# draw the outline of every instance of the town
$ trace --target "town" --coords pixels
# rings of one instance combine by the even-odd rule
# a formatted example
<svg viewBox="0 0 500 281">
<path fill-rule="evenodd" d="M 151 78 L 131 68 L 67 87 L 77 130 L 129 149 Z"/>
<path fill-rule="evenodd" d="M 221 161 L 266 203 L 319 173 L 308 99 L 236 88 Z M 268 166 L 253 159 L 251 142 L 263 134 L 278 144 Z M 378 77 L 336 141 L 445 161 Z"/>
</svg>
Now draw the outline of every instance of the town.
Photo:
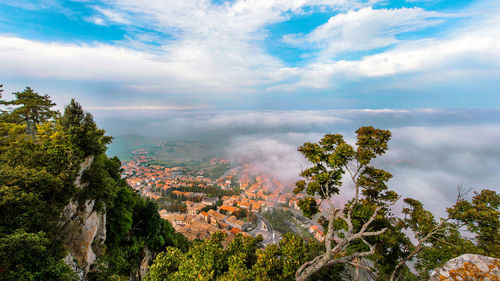
<svg viewBox="0 0 500 281">
<path fill-rule="evenodd" d="M 201 171 L 179 167 L 166 167 L 165 165 L 155 164 L 154 157 L 150 156 L 147 150 L 141 149 L 132 152 L 133 156 L 132 160 L 123 163 L 122 168 L 123 174 L 129 185 L 143 196 L 157 202 L 160 207 L 160 216 L 170 222 L 177 231 L 185 236 L 190 240 L 209 238 L 213 233 L 220 231 L 225 232 L 230 239 L 238 234 L 256 237 L 261 235 L 264 244 L 277 243 L 284 232 L 292 232 L 322 241 L 324 234 L 317 222 L 301 216 L 297 202 L 305 195 L 296 195 L 291 192 L 293 188 L 282 183 L 270 175 L 254 173 L 249 163 L 234 167 L 230 167 L 217 178 L 204 176 Z M 210 166 L 230 164 L 226 159 L 212 158 L 208 160 Z"/>
</svg>

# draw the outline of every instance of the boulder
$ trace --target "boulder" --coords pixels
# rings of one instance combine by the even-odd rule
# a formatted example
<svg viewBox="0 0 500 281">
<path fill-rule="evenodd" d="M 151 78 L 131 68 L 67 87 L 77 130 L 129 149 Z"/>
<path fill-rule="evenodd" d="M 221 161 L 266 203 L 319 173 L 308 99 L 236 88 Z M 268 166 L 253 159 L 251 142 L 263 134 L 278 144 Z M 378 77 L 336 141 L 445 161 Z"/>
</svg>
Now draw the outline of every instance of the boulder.
<svg viewBox="0 0 500 281">
<path fill-rule="evenodd" d="M 480 255 L 466 254 L 459 257 L 452 259 L 445 264 L 443 266 L 432 271 L 429 281 L 443 281 L 447 280 L 460 281 L 500 281 L 500 259 Z"/>
</svg>

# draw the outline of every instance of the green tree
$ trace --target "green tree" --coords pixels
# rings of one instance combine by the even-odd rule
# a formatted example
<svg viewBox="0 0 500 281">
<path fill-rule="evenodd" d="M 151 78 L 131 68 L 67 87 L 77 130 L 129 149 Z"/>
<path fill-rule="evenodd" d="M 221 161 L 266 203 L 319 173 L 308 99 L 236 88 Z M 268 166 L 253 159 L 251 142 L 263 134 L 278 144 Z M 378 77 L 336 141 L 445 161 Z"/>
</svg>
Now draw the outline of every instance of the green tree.
<svg viewBox="0 0 500 281">
<path fill-rule="evenodd" d="M 61 257 L 54 254 L 51 250 L 52 243 L 44 232 L 32 233 L 28 233 L 23 230 L 19 230 L 11 234 L 0 236 L 0 266 L 2 269 L 0 272 L 0 279 L 16 281 L 19 280 L 55 280 L 53 281 L 77 280 L 76 275 L 63 261 Z"/>
<path fill-rule="evenodd" d="M 67 251 L 66 231 L 59 221 L 62 210 L 74 198 L 79 204 L 86 200 L 95 200 L 94 211 L 106 211 L 107 239 L 98 256 L 98 263 L 91 267 L 91 271 L 86 277 L 90 280 L 110 280 L 135 274 L 145 253 L 150 252 L 154 255 L 166 246 L 172 246 L 187 250 L 189 243 L 181 234 L 176 233 L 170 223 L 161 219 L 155 204 L 140 197 L 126 182 L 121 176 L 121 164 L 118 158 L 109 158 L 104 153 L 111 138 L 106 136 L 104 130 L 98 128 L 90 114 L 84 111 L 74 99 L 66 108 L 64 115 L 54 114 L 55 118 L 49 118 L 48 112 L 28 110 L 22 111 L 23 103 L 17 102 L 16 107 L 1 115 L 0 122 L 0 214 L 8 214 L 0 218 L 0 280 L 72 280 L 71 269 L 62 261 Z M 81 182 L 85 184 L 85 188 L 77 188 L 74 183 L 83 161 L 92 159 L 92 165 L 82 175 Z M 28 107 L 34 105 L 29 101 L 30 96 L 18 95 Z M 27 130 L 27 127 L 35 125 L 36 134 Z M 25 112 L 34 119 L 26 123 Z M 33 93 L 30 88 L 27 94 Z"/>
<path fill-rule="evenodd" d="M 441 266 L 449 260 L 464 254 L 480 254 L 494 257 L 498 255 L 499 217 L 499 194 L 490 190 L 484 190 L 475 193 L 471 201 L 466 200 L 463 195 L 463 189 L 459 187 L 457 200 L 454 206 L 447 209 L 448 217 L 436 219 L 431 212 L 425 210 L 422 203 L 417 200 L 409 198 L 404 199 L 405 205 L 403 209 L 404 218 L 400 219 L 397 224 L 401 228 L 409 231 L 415 235 L 416 245 L 411 244 L 406 250 L 406 255 L 397 265 L 392 272 L 390 280 L 397 280 L 400 275 L 399 269 L 406 266 L 407 262 L 415 258 L 415 267 L 418 272 L 418 279 L 428 279 L 430 271 Z M 468 239 L 460 234 L 465 230 L 477 236 L 472 240 Z"/>
<path fill-rule="evenodd" d="M 356 132 L 357 136 L 356 149 L 345 141 L 341 134 L 327 134 L 317 143 L 308 142 L 299 147 L 299 151 L 311 162 L 312 166 L 302 171 L 300 176 L 304 178 L 296 183 L 295 193 L 304 193 L 308 196 L 300 201 L 299 205 L 305 216 L 312 217 L 320 211 L 315 196 L 327 203 L 329 208 L 324 212 L 323 221 L 327 230 L 324 240 L 325 251 L 302 265 L 297 271 L 295 275 L 296 280 L 305 280 L 324 268 L 336 264 L 351 264 L 360 259 L 376 254 L 376 248 L 370 239 L 382 235 L 388 230 L 386 226 L 376 223 L 377 218 L 398 200 L 397 193 L 388 189 L 387 182 L 392 176 L 389 172 L 373 167 L 370 161 L 386 152 L 391 135 L 390 131 L 377 129 L 370 127 L 361 127 Z M 334 196 L 338 195 L 343 184 L 342 177 L 347 172 L 354 186 L 355 195 L 344 208 L 336 207 L 333 202 Z M 354 251 L 348 247 L 356 246 Z"/>
<path fill-rule="evenodd" d="M 216 233 L 210 239 L 194 242 L 193 246 L 185 253 L 175 248 L 167 247 L 166 251 L 158 255 L 150 269 L 146 280 L 151 281 L 180 280 L 222 280 L 226 281 L 233 280 L 278 280 L 292 280 L 296 271 L 302 263 L 317 255 L 323 246 L 314 240 L 304 240 L 299 236 L 291 234 L 285 234 L 278 245 L 272 244 L 261 249 L 262 236 L 255 238 L 237 235 L 226 247 L 222 246 L 227 242 L 227 235 L 220 233 Z M 336 271 L 330 268 L 314 275 L 315 280 L 330 280 L 340 275 Z"/>
<path fill-rule="evenodd" d="M 476 235 L 477 246 L 482 250 L 483 254 L 495 257 L 500 257 L 500 194 L 492 190 L 485 189 L 475 193 L 470 202 L 461 197 L 460 196 L 455 205 L 447 210 L 451 219 L 455 219 L 459 227 L 465 226 L 468 231 Z"/>
<path fill-rule="evenodd" d="M 83 154 L 83 156 L 94 155 L 100 155 L 106 151 L 106 145 L 111 142 L 112 138 L 104 135 L 106 131 L 99 129 L 93 119 L 93 117 L 89 112 L 85 112 L 79 103 L 72 99 L 69 105 L 66 106 L 63 115 L 60 119 L 61 124 L 67 133 L 71 143 L 75 145 Z"/>
<path fill-rule="evenodd" d="M 181 263 L 185 262 L 186 256 L 182 251 L 177 248 L 171 247 L 167 247 L 165 251 L 157 255 L 154 262 L 150 267 L 146 280 L 151 281 L 160 281 L 173 280 L 174 275 L 178 270 Z"/>
<path fill-rule="evenodd" d="M 49 95 L 41 95 L 35 92 L 28 86 L 24 91 L 12 93 L 15 95 L 16 99 L 8 102 L 6 104 L 15 106 L 15 107 L 10 114 L 10 120 L 15 120 L 19 123 L 25 124 L 27 133 L 31 135 L 36 135 L 36 125 L 44 122 L 55 117 L 58 112 L 51 109 L 55 104 L 50 99 Z"/>
</svg>

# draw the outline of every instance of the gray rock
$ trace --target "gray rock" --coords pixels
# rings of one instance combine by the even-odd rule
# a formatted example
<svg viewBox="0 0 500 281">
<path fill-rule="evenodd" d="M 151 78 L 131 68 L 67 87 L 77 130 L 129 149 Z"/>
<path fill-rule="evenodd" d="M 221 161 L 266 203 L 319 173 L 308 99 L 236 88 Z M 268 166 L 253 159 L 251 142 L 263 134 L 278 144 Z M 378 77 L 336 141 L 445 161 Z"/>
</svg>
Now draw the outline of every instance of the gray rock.
<svg viewBox="0 0 500 281">
<path fill-rule="evenodd" d="M 79 275 L 81 280 L 85 280 L 85 275 L 89 272 L 90 266 L 95 263 L 97 256 L 104 254 L 104 250 L 103 246 L 106 238 L 106 214 L 105 210 L 94 210 L 95 200 L 87 200 L 81 204 L 74 197 L 63 210 L 61 217 L 60 225 L 63 230 L 63 237 L 66 242 L 69 252 L 64 261 Z M 74 183 L 79 189 L 83 189 L 87 186 L 81 183 L 81 177 L 84 171 L 90 167 L 94 157 L 89 155 L 81 165 L 79 173 Z"/>
<path fill-rule="evenodd" d="M 432 271 L 429 281 L 459 280 L 480 280 L 484 281 L 488 280 L 495 281 L 500 281 L 500 259 L 480 255 L 466 254 L 450 260 L 443 266 Z"/>
</svg>

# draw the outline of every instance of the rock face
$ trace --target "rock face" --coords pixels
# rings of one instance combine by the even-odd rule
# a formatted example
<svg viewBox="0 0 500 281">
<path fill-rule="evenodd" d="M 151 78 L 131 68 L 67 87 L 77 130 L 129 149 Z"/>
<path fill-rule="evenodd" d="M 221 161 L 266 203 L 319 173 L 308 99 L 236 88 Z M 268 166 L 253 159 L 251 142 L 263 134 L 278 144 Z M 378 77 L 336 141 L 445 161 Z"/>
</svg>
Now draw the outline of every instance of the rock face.
<svg viewBox="0 0 500 281">
<path fill-rule="evenodd" d="M 82 280 L 89 270 L 91 265 L 95 263 L 96 259 L 96 255 L 100 255 L 104 252 L 103 247 L 106 237 L 106 217 L 105 210 L 99 211 L 94 209 L 95 200 L 88 200 L 79 203 L 74 197 L 65 207 L 62 214 L 61 224 L 64 230 L 64 237 L 67 242 L 69 252 L 65 259 L 66 263 L 76 271 Z M 82 163 L 80 171 L 75 181 L 75 185 L 79 188 L 87 187 L 81 183 L 81 176 L 84 171 L 89 168 L 94 158 L 90 156 Z"/>
<path fill-rule="evenodd" d="M 80 205 L 75 201 L 71 201 L 64 209 L 63 216 L 66 221 L 65 227 L 65 231 L 68 243 L 69 253 L 78 266 L 80 268 L 86 273 L 88 272 L 90 267 L 96 260 L 96 254 L 94 250 L 98 251 L 105 242 L 106 234 L 106 220 L 105 213 L 93 210 L 95 200 L 88 200 Z"/>
<path fill-rule="evenodd" d="M 442 281 L 446 280 L 469 281 L 500 281 L 500 259 L 493 258 L 479 255 L 466 254 L 449 261 L 442 267 L 435 269 L 431 274 L 429 281 Z"/>
<path fill-rule="evenodd" d="M 141 262 L 140 266 L 135 274 L 128 279 L 130 281 L 141 281 L 145 280 L 145 277 L 149 270 L 149 264 L 153 261 L 153 257 L 150 251 L 146 249 L 143 254 L 144 256 Z"/>
</svg>

